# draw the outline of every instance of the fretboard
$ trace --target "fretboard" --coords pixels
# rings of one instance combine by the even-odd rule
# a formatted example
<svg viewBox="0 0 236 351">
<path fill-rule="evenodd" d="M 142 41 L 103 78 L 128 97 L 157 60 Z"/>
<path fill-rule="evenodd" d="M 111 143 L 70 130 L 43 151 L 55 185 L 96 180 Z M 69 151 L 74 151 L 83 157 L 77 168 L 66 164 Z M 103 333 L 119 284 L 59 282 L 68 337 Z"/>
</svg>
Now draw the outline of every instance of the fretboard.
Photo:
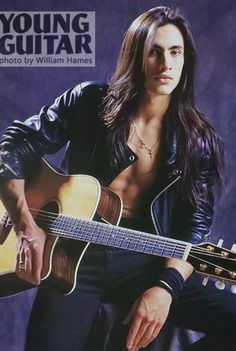
<svg viewBox="0 0 236 351">
<path fill-rule="evenodd" d="M 43 226 L 49 234 L 56 235 L 60 237 L 67 238 L 109 246 L 154 255 L 166 257 L 171 257 L 181 259 L 185 259 L 186 253 L 188 249 L 188 244 L 184 242 L 156 235 L 116 226 L 88 220 L 80 219 L 59 214 L 56 218 L 49 220 L 45 224 L 45 218 L 43 221 Z"/>
</svg>

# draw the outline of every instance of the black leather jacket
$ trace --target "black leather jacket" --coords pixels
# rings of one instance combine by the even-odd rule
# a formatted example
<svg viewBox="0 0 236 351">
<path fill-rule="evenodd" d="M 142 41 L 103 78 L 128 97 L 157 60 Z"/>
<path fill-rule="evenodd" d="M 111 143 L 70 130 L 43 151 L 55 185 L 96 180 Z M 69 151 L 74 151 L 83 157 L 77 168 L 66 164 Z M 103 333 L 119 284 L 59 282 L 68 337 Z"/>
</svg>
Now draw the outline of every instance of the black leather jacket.
<svg viewBox="0 0 236 351">
<path fill-rule="evenodd" d="M 0 168 L 0 177 L 3 181 L 13 178 L 28 178 L 32 167 L 32 162 L 46 154 L 54 153 L 67 144 L 64 162 L 65 169 L 71 174 L 80 173 L 93 175 L 104 185 L 108 185 L 122 170 L 138 160 L 138 158 L 127 145 L 125 156 L 115 166 L 111 166 L 109 161 L 110 155 L 105 140 L 106 127 L 104 129 L 101 119 L 102 112 L 100 108 L 101 102 L 107 91 L 107 85 L 95 82 L 87 82 L 78 85 L 73 89 L 67 91 L 59 97 L 55 101 L 50 107 L 43 107 L 38 115 L 33 116 L 24 122 L 16 121 L 11 126 L 7 128 L 0 142 L 1 157 Z M 204 241 L 208 234 L 212 223 L 213 211 L 212 176 L 214 172 L 211 165 L 210 156 L 204 153 L 204 147 L 199 142 L 199 151 L 201 166 L 199 177 L 207 192 L 207 201 L 200 198 L 198 207 L 192 205 L 185 200 L 178 188 L 178 183 L 181 179 L 181 171 L 177 169 L 175 162 L 176 145 L 173 141 L 168 147 L 169 158 L 172 164 L 163 169 L 155 190 L 151 207 L 151 215 L 158 234 L 175 238 L 193 243 Z"/>
</svg>

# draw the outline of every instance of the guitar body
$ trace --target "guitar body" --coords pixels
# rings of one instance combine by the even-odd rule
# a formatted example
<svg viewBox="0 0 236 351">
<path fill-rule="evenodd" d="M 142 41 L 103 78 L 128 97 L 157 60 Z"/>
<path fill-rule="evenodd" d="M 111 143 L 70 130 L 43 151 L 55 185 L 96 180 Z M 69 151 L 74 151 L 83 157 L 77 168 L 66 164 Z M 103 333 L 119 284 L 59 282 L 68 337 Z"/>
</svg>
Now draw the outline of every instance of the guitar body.
<svg viewBox="0 0 236 351">
<path fill-rule="evenodd" d="M 80 175 L 68 176 L 62 175 L 54 171 L 44 162 L 42 162 L 41 169 L 38 176 L 34 178 L 26 188 L 26 197 L 29 208 L 33 210 L 35 219 L 37 223 L 37 212 L 40 210 L 52 214 L 55 218 L 58 213 L 69 216 L 90 220 L 101 220 L 114 225 L 118 225 L 122 210 L 122 203 L 120 197 L 106 188 L 101 187 L 98 181 L 94 178 L 90 176 Z M 45 246 L 44 253 L 42 275 L 42 284 L 52 287 L 65 294 L 69 293 L 75 289 L 77 273 L 81 261 L 89 243 L 71 239 L 60 238 L 56 236 L 48 234 Z M 5 210 L 0 202 L 0 217 L 2 220 L 0 227 L 0 281 L 5 282 L 3 289 L 0 282 L 0 296 L 11 294 L 18 291 L 17 285 L 14 291 L 14 283 L 9 283 L 9 293 L 6 284 L 11 281 L 10 277 L 19 282 L 14 272 L 15 270 L 16 253 L 15 249 L 16 241 L 16 235 L 6 219 Z"/>
</svg>

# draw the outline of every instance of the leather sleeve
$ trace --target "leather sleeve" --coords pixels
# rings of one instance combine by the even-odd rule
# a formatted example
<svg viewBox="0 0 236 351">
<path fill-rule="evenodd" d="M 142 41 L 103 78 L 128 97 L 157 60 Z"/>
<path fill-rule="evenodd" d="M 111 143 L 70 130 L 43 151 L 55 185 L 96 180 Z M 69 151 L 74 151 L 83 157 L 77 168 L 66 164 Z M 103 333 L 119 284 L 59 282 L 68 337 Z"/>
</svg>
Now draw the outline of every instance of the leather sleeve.
<svg viewBox="0 0 236 351">
<path fill-rule="evenodd" d="M 83 119 L 84 115 L 81 110 L 86 99 L 84 96 L 87 91 L 92 89 L 96 91 L 101 90 L 102 84 L 90 82 L 86 82 L 76 86 L 75 88 L 67 90 L 64 94 L 57 98 L 51 106 L 45 106 L 40 110 L 39 114 L 31 117 L 24 122 L 15 120 L 13 124 L 6 129 L 0 141 L 0 181 L 2 182 L 14 178 L 27 178 L 30 174 L 30 167 L 32 170 L 32 161 L 36 161 L 46 154 L 51 154 L 56 152 L 66 144 L 70 137 L 75 124 L 75 120 Z M 78 126 L 78 121 L 76 125 Z"/>
<path fill-rule="evenodd" d="M 186 200 L 180 200 L 176 211 L 174 211 L 174 228 L 172 228 L 173 233 L 175 232 L 180 239 L 196 244 L 205 241 L 208 237 L 210 233 L 210 229 L 213 221 L 214 209 L 214 197 L 215 173 L 215 168 L 214 163 L 209 154 L 202 156 L 200 162 L 200 167 L 197 182 L 199 182 L 201 191 L 199 193 L 197 201 L 197 204 L 192 204 Z"/>
</svg>

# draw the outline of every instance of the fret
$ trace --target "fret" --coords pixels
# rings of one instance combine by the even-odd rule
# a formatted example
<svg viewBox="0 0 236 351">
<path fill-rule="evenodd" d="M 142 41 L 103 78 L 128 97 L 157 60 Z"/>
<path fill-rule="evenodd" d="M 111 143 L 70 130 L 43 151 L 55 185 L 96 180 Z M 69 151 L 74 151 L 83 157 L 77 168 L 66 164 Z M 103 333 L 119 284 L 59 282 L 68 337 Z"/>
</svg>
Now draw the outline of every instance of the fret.
<svg viewBox="0 0 236 351">
<path fill-rule="evenodd" d="M 164 242 L 162 247 L 161 250 L 161 254 L 159 255 L 164 256 L 165 248 L 166 242 Z"/>
<path fill-rule="evenodd" d="M 175 257 L 177 247 L 177 243 L 176 243 L 172 252 L 172 256 L 170 257 Z"/>
<path fill-rule="evenodd" d="M 131 241 L 131 236 L 130 238 L 129 233 L 126 232 L 128 231 L 124 231 L 124 237 L 122 243 L 122 248 L 125 249 L 129 249 Z"/>
<path fill-rule="evenodd" d="M 153 246 L 152 253 L 154 255 L 162 256 L 163 252 L 163 240 L 159 239 L 161 240 L 157 240 L 156 238 L 155 243 Z"/>
</svg>

